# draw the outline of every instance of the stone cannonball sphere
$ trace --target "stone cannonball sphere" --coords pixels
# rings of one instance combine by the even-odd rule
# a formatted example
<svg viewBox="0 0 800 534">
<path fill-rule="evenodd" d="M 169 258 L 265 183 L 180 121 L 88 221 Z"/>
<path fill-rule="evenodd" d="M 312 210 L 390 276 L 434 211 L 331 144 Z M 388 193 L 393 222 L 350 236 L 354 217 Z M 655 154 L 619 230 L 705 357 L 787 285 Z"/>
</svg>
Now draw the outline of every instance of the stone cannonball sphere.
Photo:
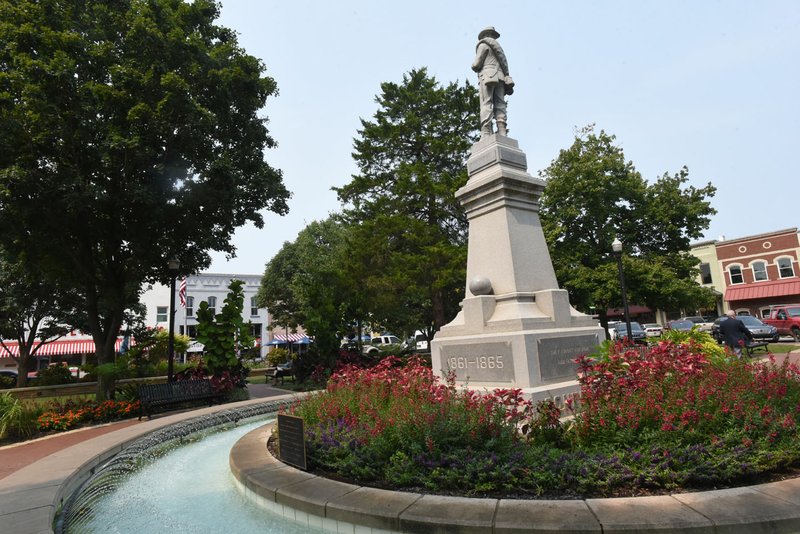
<svg viewBox="0 0 800 534">
<path fill-rule="evenodd" d="M 492 285 L 490 280 L 485 277 L 478 276 L 471 279 L 469 283 L 469 289 L 472 294 L 477 296 L 482 295 L 488 295 L 492 293 Z"/>
</svg>

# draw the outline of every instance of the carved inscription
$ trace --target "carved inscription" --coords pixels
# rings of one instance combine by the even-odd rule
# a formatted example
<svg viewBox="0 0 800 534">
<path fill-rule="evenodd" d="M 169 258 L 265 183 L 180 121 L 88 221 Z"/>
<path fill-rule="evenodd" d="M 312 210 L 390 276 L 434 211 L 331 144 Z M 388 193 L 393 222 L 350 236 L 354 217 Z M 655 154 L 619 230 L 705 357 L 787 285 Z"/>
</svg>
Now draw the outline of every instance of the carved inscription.
<svg viewBox="0 0 800 534">
<path fill-rule="evenodd" d="M 283 414 L 278 414 L 278 426 L 279 448 L 280 459 L 284 462 L 299 468 L 303 470 L 307 470 L 304 428 L 304 423 L 301 417 L 294 416 Z"/>
<path fill-rule="evenodd" d="M 542 381 L 565 378 L 575 378 L 577 367 L 573 361 L 580 355 L 592 352 L 599 342 L 597 335 L 583 335 L 574 337 L 552 338 L 538 338 L 538 351 L 541 377 Z"/>
<path fill-rule="evenodd" d="M 500 383 L 510 383 L 514 381 L 514 371 L 512 354 L 510 342 L 495 342 L 464 345 L 449 345 L 441 347 L 441 355 L 444 373 L 454 371 L 457 381 Z"/>
</svg>

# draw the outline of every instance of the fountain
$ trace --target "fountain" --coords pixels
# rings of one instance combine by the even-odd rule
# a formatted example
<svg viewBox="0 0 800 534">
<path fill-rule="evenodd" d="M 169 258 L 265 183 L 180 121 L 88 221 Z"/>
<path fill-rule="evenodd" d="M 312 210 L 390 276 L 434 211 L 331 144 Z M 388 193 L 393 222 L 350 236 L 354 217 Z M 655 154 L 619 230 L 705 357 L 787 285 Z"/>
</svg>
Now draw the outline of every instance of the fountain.
<svg viewBox="0 0 800 534">
<path fill-rule="evenodd" d="M 136 441 L 95 472 L 66 502 L 56 522 L 56 533 L 129 532 L 219 532 L 231 529 L 236 532 L 254 531 L 293 534 L 309 531 L 307 524 L 301 527 L 284 518 L 264 510 L 247 499 L 235 488 L 228 464 L 228 455 L 232 444 L 243 435 L 261 425 L 285 403 L 269 402 L 221 411 L 211 415 L 191 419 L 150 434 Z"/>
</svg>

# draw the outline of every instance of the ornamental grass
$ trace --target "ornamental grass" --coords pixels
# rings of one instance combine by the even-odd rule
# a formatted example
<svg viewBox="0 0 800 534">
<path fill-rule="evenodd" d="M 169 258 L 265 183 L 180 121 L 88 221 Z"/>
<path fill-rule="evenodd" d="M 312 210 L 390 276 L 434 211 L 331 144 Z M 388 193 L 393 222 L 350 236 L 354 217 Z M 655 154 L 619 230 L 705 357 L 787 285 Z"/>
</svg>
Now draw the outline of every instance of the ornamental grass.
<svg viewBox="0 0 800 534">
<path fill-rule="evenodd" d="M 664 340 L 646 350 L 611 344 L 603 356 L 578 358 L 580 401 L 568 418 L 549 401 L 532 405 L 517 388 L 478 392 L 456 387 L 452 376 L 442 383 L 419 358 L 386 358 L 370 370 L 348 365 L 332 375 L 325 391 L 299 402 L 288 410 L 305 420 L 308 459 L 312 469 L 365 485 L 447 494 L 533 498 L 566 498 L 656 494 L 677 491 L 746 485 L 788 472 L 800 464 L 800 443 L 797 426 L 800 409 L 800 373 L 795 365 L 740 360 L 717 352 L 711 353 L 695 340 L 680 342 Z"/>
</svg>

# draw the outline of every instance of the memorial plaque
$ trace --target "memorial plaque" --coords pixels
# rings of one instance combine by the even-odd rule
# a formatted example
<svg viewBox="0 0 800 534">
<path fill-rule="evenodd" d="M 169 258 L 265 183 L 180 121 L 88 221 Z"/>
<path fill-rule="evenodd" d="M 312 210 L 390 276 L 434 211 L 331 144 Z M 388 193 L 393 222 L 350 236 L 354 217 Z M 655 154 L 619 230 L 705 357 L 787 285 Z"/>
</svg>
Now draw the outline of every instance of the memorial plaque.
<svg viewBox="0 0 800 534">
<path fill-rule="evenodd" d="M 278 426 L 279 452 L 281 461 L 299 468 L 303 470 L 307 469 L 305 440 L 304 431 L 304 420 L 300 417 L 283 414 L 278 414 Z"/>
<path fill-rule="evenodd" d="M 511 342 L 490 342 L 464 345 L 445 345 L 441 347 L 441 359 L 444 373 L 454 371 L 457 381 L 500 383 L 512 383 L 515 378 Z"/>
<path fill-rule="evenodd" d="M 539 359 L 541 380 L 550 380 L 564 378 L 570 379 L 576 377 L 577 366 L 573 361 L 580 355 L 589 353 L 595 349 L 599 342 L 597 335 L 582 335 L 578 336 L 545 338 L 539 338 L 537 347 Z"/>
</svg>

